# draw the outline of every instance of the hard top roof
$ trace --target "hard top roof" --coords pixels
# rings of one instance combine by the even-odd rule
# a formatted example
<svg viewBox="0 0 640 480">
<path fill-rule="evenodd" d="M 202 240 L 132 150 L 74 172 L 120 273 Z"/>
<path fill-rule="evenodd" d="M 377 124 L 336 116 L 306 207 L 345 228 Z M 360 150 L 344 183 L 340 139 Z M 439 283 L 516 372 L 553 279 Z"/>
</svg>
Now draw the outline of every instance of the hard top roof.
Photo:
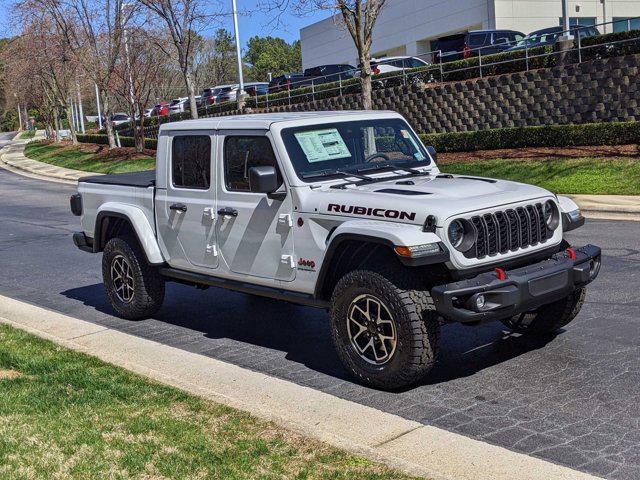
<svg viewBox="0 0 640 480">
<path fill-rule="evenodd" d="M 284 112 L 237 115 L 207 118 L 167 123 L 160 126 L 160 132 L 188 130 L 211 129 L 215 130 L 224 129 L 269 129 L 272 124 L 282 122 L 290 122 L 298 120 L 308 120 L 317 119 L 324 123 L 345 121 L 345 117 L 398 117 L 398 113 L 391 111 L 371 111 L 353 110 L 351 111 L 324 111 L 302 112 Z"/>
</svg>

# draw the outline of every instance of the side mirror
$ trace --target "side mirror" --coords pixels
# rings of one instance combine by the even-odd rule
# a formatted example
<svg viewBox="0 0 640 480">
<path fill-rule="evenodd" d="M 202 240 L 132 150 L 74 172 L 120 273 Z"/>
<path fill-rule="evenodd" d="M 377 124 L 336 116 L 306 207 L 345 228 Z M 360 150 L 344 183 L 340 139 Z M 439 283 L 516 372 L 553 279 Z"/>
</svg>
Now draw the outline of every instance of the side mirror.
<svg viewBox="0 0 640 480">
<path fill-rule="evenodd" d="M 436 149 L 432 146 L 428 145 L 430 146 L 426 146 L 427 153 L 429 154 L 432 159 L 434 163 L 437 163 L 437 154 Z"/>
<path fill-rule="evenodd" d="M 278 176 L 275 167 L 271 166 L 258 166 L 249 168 L 249 179 L 250 191 L 254 193 L 263 193 L 267 194 L 275 192 L 279 187 Z"/>
</svg>

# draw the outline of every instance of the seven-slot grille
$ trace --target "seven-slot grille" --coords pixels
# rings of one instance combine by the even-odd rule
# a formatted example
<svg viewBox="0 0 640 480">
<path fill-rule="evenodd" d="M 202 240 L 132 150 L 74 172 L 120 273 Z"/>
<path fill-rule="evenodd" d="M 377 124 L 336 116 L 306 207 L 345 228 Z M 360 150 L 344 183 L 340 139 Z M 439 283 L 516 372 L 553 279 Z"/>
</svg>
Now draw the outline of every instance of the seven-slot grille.
<svg viewBox="0 0 640 480">
<path fill-rule="evenodd" d="M 540 202 L 533 205 L 528 205 L 496 212 L 475 216 L 469 219 L 477 233 L 476 242 L 470 250 L 464 253 L 465 257 L 482 259 L 487 256 L 502 254 L 546 242 L 551 235 L 544 219 L 543 206 Z"/>
</svg>

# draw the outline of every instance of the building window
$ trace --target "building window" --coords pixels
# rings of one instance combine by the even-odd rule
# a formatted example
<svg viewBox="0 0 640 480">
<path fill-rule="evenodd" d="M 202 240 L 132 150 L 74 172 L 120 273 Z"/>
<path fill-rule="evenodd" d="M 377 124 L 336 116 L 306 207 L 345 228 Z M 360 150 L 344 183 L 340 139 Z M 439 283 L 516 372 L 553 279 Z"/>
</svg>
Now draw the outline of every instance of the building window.
<svg viewBox="0 0 640 480">
<path fill-rule="evenodd" d="M 613 17 L 613 29 L 614 33 L 630 31 L 631 30 L 640 30 L 640 18 Z"/>
<path fill-rule="evenodd" d="M 211 140 L 209 136 L 203 135 L 177 136 L 173 138 L 171 163 L 172 167 L 172 178 L 173 186 L 179 188 L 199 189 L 206 190 L 210 188 L 211 166 Z"/>
<path fill-rule="evenodd" d="M 249 169 L 258 166 L 274 166 L 278 172 L 277 162 L 270 142 L 268 138 L 263 136 L 230 136 L 225 139 L 224 154 L 224 160 L 225 180 L 227 189 L 231 191 L 250 191 L 249 178 Z"/>
<path fill-rule="evenodd" d="M 595 26 L 597 21 L 596 17 L 570 17 L 569 22 L 570 26 L 577 26 L 590 27 Z M 559 19 L 559 25 L 563 27 L 563 20 L 561 16 Z"/>
</svg>

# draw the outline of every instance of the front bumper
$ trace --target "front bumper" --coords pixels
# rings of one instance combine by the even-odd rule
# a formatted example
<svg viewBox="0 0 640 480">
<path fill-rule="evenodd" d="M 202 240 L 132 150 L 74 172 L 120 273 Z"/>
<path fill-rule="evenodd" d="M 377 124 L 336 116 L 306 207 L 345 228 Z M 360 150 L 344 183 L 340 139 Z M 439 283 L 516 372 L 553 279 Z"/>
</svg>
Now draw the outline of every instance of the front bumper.
<svg viewBox="0 0 640 480">
<path fill-rule="evenodd" d="M 600 270 L 601 258 L 601 250 L 598 246 L 588 245 L 574 250 L 575 258 L 568 251 L 557 253 L 550 258 L 541 262 L 505 272 L 505 278 L 501 280 L 496 272 L 483 273 L 471 279 L 437 286 L 430 290 L 436 309 L 446 320 L 464 323 L 471 323 L 508 318 L 519 313 L 530 311 L 542 306 L 564 298 L 578 288 L 585 286 L 596 278 Z"/>
</svg>

